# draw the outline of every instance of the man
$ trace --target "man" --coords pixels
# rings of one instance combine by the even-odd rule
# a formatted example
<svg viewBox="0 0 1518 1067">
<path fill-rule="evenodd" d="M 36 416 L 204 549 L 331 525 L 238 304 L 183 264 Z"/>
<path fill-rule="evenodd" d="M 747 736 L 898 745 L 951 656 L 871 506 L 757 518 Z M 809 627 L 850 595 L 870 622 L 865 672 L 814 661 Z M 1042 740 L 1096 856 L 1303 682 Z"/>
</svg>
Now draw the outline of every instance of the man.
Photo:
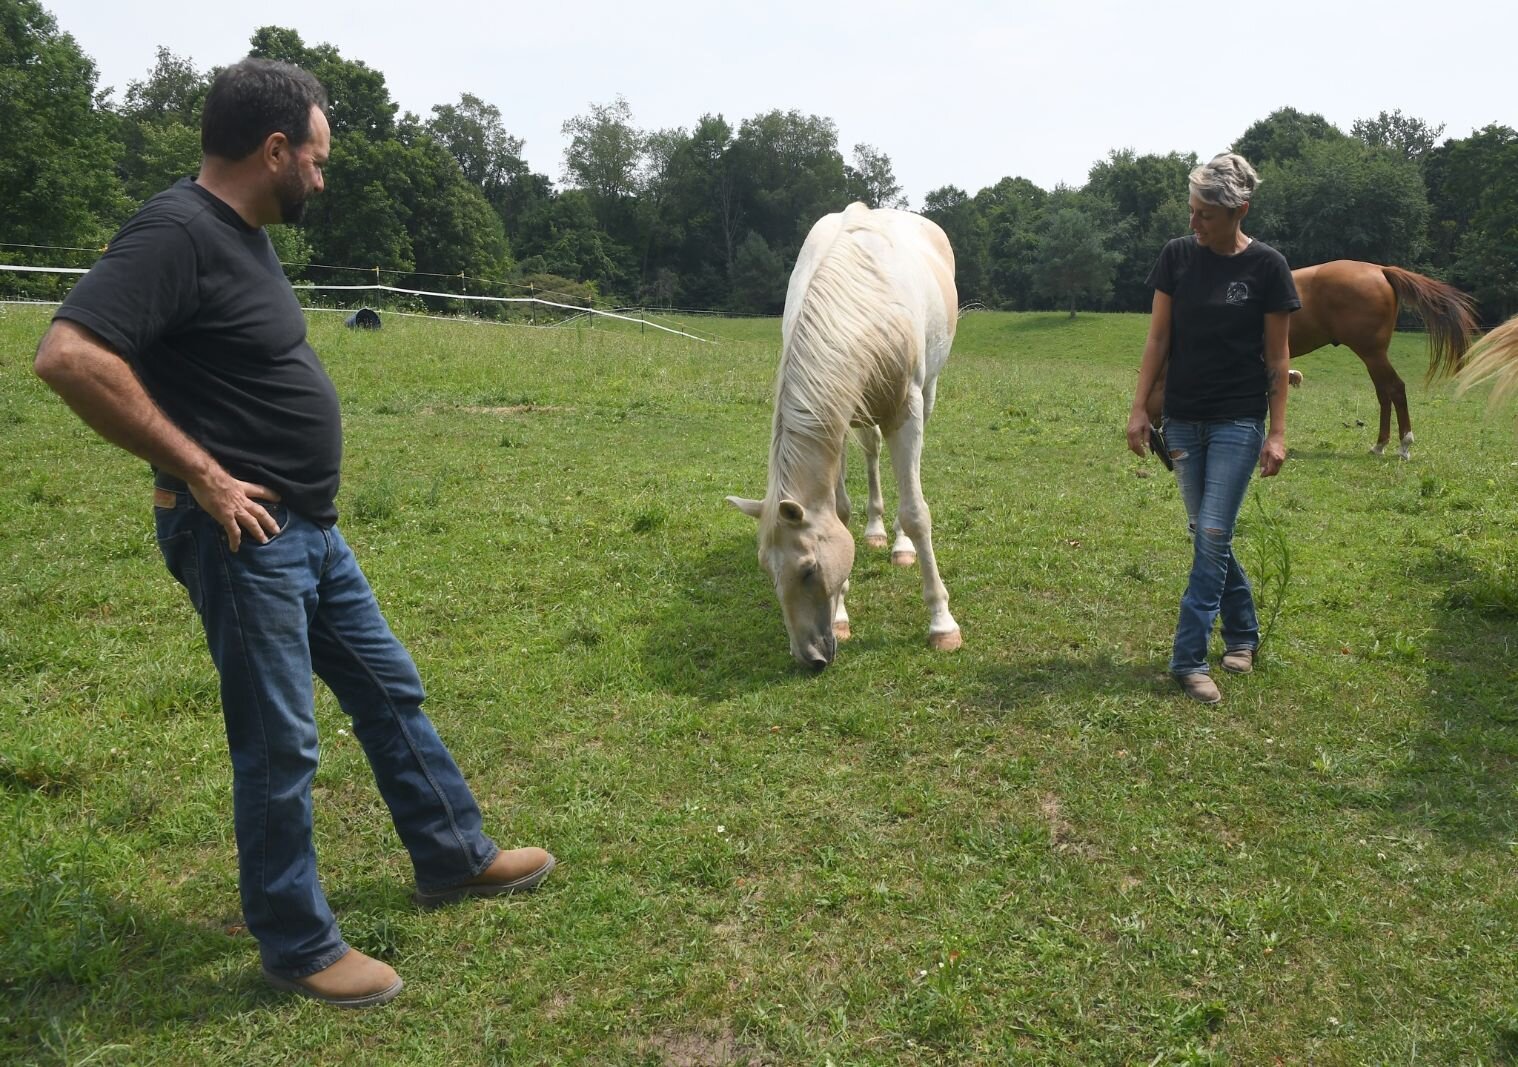
<svg viewBox="0 0 1518 1067">
<path fill-rule="evenodd" d="M 326 92 L 310 74 L 286 64 L 248 58 L 220 73 L 209 91 L 202 119 L 201 172 L 151 199 L 126 225 L 57 312 L 36 356 L 36 372 L 96 432 L 154 466 L 154 515 L 162 555 L 199 613 L 218 672 L 231 760 L 240 890 L 247 927 L 259 943 L 265 977 L 276 987 L 344 1007 L 366 1007 L 390 1001 L 403 986 L 394 969 L 345 945 L 316 877 L 310 786 L 318 763 L 311 674 L 323 678 L 350 717 L 416 872 L 418 902 L 427 907 L 461 897 L 532 890 L 556 862 L 540 847 L 502 851 L 482 832 L 480 812 L 456 765 L 421 708 L 424 692 L 410 656 L 392 633 L 335 522 L 341 448 L 340 412 L 334 387 L 307 341 L 305 318 L 262 226 L 298 220 L 307 198 L 321 191 L 330 145 Z"/>
</svg>

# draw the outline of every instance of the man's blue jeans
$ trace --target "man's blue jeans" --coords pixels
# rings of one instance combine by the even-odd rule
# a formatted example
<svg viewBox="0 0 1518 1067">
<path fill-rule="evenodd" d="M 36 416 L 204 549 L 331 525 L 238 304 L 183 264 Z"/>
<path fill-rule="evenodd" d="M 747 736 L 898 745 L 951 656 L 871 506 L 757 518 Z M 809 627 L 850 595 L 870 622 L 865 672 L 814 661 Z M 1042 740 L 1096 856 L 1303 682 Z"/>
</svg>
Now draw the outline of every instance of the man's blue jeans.
<svg viewBox="0 0 1518 1067">
<path fill-rule="evenodd" d="M 1174 676 L 1208 672 L 1207 649 L 1214 624 L 1220 617 L 1225 651 L 1258 647 L 1259 628 L 1251 587 L 1232 550 L 1233 531 L 1264 441 L 1264 420 L 1185 421 L 1166 418 L 1162 427 L 1186 510 L 1194 549 L 1188 586 L 1181 600 L 1170 668 Z"/>
<path fill-rule="evenodd" d="M 233 805 L 242 907 L 248 929 L 258 942 L 265 968 L 289 978 L 303 978 L 333 963 L 348 951 L 318 881 L 312 827 L 311 784 L 319 762 L 312 673 L 326 682 L 351 720 L 400 837 L 411 856 L 419 889 L 437 889 L 466 881 L 487 868 L 499 849 L 482 831 L 481 812 L 454 761 L 421 708 L 425 693 L 411 657 L 390 630 L 355 559 L 336 527 L 324 528 L 278 505 L 269 505 L 281 531 L 262 546 L 244 534 L 239 551 L 231 552 L 223 529 L 184 491 L 174 492 L 172 507 L 161 488 L 154 496 L 158 543 L 170 572 L 182 583 L 202 621 L 212 657 L 220 675 L 222 705 L 233 771 Z"/>
</svg>

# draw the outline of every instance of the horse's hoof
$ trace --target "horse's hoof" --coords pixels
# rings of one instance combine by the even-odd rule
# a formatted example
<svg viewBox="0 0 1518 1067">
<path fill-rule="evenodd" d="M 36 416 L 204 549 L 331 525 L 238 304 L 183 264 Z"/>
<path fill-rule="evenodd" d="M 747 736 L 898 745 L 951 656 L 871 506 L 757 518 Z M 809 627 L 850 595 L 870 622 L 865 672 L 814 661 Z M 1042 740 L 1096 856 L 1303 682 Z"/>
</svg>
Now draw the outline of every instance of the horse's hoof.
<svg viewBox="0 0 1518 1067">
<path fill-rule="evenodd" d="M 865 543 L 868 548 L 877 550 L 887 548 L 889 543 L 888 538 L 884 535 L 867 535 L 865 538 Z"/>
<path fill-rule="evenodd" d="M 959 628 L 945 633 L 929 634 L 929 646 L 938 651 L 953 651 L 959 649 L 962 645 L 962 637 Z"/>
<path fill-rule="evenodd" d="M 1384 450 L 1387 444 L 1384 441 L 1373 446 L 1370 450 L 1370 454 L 1376 456 L 1380 456 L 1384 454 Z"/>
<path fill-rule="evenodd" d="M 891 563 L 896 566 L 905 567 L 910 567 L 916 564 L 916 553 L 907 551 L 893 551 L 891 555 Z"/>
<path fill-rule="evenodd" d="M 851 637 L 851 631 L 850 624 L 846 621 L 833 623 L 833 630 L 836 640 L 841 641 L 848 641 Z"/>
</svg>

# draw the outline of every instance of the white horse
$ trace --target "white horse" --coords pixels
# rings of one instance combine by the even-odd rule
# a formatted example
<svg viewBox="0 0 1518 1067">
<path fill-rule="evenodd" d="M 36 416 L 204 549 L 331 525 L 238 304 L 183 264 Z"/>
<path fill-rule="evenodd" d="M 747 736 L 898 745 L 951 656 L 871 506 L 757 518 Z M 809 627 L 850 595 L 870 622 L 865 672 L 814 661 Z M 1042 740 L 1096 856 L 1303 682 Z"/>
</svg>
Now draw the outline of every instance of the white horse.
<svg viewBox="0 0 1518 1067">
<path fill-rule="evenodd" d="M 922 495 L 919 473 L 924 425 L 933 408 L 937 378 L 947 359 L 958 319 L 953 253 L 941 228 L 917 214 L 856 204 L 816 222 L 802 247 L 787 292 L 766 493 L 762 501 L 729 496 L 726 500 L 758 521 L 758 561 L 772 579 L 782 607 L 793 658 L 819 671 L 834 659 L 837 640 L 849 638 L 849 619 L 844 602 L 854 555 L 845 482 L 845 444 L 852 425 L 868 459 L 867 545 L 881 549 L 887 544 L 878 464 L 882 434 L 888 445 L 900 493 L 892 561 L 905 566 L 920 559 L 931 646 L 943 650 L 958 649 L 962 640 L 934 559 L 929 509 Z"/>
</svg>

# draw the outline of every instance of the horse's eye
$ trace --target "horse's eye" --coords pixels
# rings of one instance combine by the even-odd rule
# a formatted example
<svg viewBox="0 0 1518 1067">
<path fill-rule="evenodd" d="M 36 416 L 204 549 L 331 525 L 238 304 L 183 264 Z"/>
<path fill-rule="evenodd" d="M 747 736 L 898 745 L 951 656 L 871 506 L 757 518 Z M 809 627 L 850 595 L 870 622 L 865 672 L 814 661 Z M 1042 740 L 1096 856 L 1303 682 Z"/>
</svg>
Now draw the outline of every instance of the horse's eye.
<svg viewBox="0 0 1518 1067">
<path fill-rule="evenodd" d="M 800 577 L 803 582 L 809 583 L 815 580 L 819 569 L 815 566 L 807 566 L 800 572 Z"/>
</svg>

